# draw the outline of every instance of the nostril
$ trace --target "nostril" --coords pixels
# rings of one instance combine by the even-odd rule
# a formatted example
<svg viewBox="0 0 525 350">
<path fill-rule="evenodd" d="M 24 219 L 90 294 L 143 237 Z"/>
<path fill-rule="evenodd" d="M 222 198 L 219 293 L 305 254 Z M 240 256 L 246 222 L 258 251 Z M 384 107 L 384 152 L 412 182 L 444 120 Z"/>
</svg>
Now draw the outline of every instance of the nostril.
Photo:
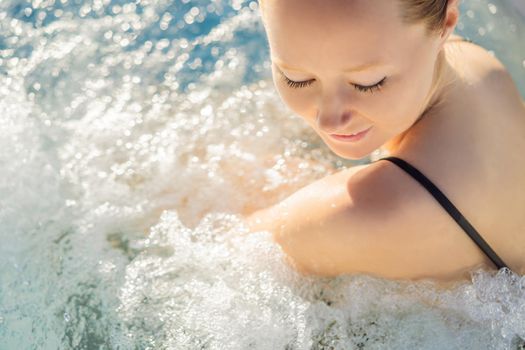
<svg viewBox="0 0 525 350">
<path fill-rule="evenodd" d="M 349 112 L 345 112 L 341 117 L 341 122 L 343 125 L 347 123 L 351 118 L 351 113 Z"/>
</svg>

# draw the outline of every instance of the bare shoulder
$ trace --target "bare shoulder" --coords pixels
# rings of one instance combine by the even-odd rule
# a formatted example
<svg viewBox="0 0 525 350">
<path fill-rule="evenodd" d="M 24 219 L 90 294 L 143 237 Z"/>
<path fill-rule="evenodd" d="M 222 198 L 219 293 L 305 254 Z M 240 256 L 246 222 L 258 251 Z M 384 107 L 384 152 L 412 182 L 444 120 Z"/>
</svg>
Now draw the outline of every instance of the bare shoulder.
<svg viewBox="0 0 525 350">
<path fill-rule="evenodd" d="M 450 219 L 422 188 L 393 164 L 383 161 L 334 174 L 316 182 L 295 193 L 272 209 L 272 222 L 277 223 L 272 228 L 275 241 L 279 244 L 299 271 L 321 275 L 335 275 L 349 273 L 365 273 L 390 278 L 419 278 L 430 277 L 447 279 L 463 277 L 467 270 L 484 262 L 484 258 L 462 233 L 457 231 Z"/>
<path fill-rule="evenodd" d="M 475 43 L 461 40 L 461 36 L 453 36 L 446 47 L 446 52 L 452 63 L 463 76 L 474 85 L 493 90 L 496 86 L 502 95 L 511 95 L 514 97 L 519 94 L 516 86 L 510 74 L 504 64 L 496 57 L 494 53 Z"/>
<path fill-rule="evenodd" d="M 483 47 L 458 35 L 452 35 L 447 42 L 446 50 L 448 54 L 454 57 L 459 53 L 459 55 L 464 57 L 469 64 L 463 68 L 470 68 L 474 71 L 491 70 L 497 70 L 506 71 L 505 67 L 501 61 L 492 53 Z"/>
<path fill-rule="evenodd" d="M 475 100 L 481 109 L 490 110 L 496 110 L 500 113 L 507 115 L 513 115 L 522 119 L 525 115 L 525 103 L 522 98 L 515 82 L 505 66 L 494 54 L 483 47 L 475 43 L 461 40 L 460 36 L 456 35 L 450 38 L 445 48 L 449 60 L 477 98 Z"/>
</svg>

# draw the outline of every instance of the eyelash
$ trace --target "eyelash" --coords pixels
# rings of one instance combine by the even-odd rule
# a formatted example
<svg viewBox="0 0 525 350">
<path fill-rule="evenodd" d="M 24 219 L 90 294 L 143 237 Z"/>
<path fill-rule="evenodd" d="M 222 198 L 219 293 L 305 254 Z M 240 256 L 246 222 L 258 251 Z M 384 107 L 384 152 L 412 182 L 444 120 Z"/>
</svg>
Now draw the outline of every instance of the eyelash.
<svg viewBox="0 0 525 350">
<path fill-rule="evenodd" d="M 365 86 L 356 84 L 352 84 L 356 90 L 360 91 L 361 92 L 367 92 L 372 93 L 375 91 L 380 91 L 383 86 L 386 80 L 386 77 L 379 82 L 373 85 L 369 86 Z M 311 80 L 299 82 L 293 81 L 291 80 L 283 74 L 281 72 L 281 75 L 287 85 L 292 88 L 302 88 L 306 87 L 310 85 L 315 81 Z"/>
</svg>

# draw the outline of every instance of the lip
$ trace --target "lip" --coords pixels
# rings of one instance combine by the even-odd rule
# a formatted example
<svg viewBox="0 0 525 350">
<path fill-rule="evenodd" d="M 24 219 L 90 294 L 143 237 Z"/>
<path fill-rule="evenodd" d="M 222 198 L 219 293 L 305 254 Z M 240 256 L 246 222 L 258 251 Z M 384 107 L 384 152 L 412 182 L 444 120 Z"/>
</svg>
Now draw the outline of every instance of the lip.
<svg viewBox="0 0 525 350">
<path fill-rule="evenodd" d="M 354 135 L 346 135 L 330 134 L 331 137 L 339 141 L 348 142 L 356 142 L 360 140 L 365 137 L 368 132 L 372 127 L 373 126 L 369 127 L 369 128 Z"/>
</svg>

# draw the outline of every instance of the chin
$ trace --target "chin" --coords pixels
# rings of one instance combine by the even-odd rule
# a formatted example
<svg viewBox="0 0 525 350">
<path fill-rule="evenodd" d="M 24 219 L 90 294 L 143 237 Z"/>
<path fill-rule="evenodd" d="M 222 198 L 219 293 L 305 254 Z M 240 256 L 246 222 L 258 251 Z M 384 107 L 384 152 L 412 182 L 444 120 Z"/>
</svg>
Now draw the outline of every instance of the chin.
<svg viewBox="0 0 525 350">
<path fill-rule="evenodd" d="M 359 160 L 364 158 L 370 155 L 373 151 L 374 150 L 364 149 L 366 148 L 358 149 L 343 149 L 332 147 L 328 145 L 331 150 L 337 155 L 345 159 L 352 160 Z"/>
</svg>

